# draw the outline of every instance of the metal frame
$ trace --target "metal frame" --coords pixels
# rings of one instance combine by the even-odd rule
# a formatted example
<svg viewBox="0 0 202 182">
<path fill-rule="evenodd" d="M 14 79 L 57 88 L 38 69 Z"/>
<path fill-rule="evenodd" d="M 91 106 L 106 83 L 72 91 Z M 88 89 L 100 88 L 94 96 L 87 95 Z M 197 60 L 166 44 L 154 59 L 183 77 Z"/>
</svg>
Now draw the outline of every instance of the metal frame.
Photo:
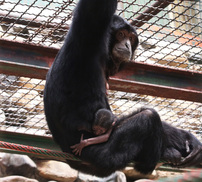
<svg viewBox="0 0 202 182">
<path fill-rule="evenodd" d="M 186 71 L 184 70 L 167 68 L 162 66 L 155 66 L 147 64 L 131 62 L 124 66 L 123 70 L 121 71 L 109 80 L 110 89 L 114 90 L 130 92 L 170 98 L 188 100 L 186 101 L 202 102 L 202 73 L 195 71 Z M 1 53 L 0 56 L 0 71 L 5 74 L 20 76 L 25 76 L 33 78 L 45 79 L 48 68 L 52 63 L 59 49 L 45 47 L 22 43 L 4 40 L 0 40 Z"/>
</svg>

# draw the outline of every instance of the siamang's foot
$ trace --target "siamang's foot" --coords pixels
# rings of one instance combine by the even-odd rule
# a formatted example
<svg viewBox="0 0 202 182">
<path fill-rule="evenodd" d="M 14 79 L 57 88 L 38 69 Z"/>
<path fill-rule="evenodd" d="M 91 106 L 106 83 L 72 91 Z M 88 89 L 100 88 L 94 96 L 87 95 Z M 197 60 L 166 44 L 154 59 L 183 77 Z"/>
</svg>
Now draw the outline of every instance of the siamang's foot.
<svg viewBox="0 0 202 182">
<path fill-rule="evenodd" d="M 193 151 L 178 164 L 177 167 L 187 167 L 194 166 L 198 165 L 202 163 L 202 145 L 200 145 L 193 149 Z"/>
</svg>

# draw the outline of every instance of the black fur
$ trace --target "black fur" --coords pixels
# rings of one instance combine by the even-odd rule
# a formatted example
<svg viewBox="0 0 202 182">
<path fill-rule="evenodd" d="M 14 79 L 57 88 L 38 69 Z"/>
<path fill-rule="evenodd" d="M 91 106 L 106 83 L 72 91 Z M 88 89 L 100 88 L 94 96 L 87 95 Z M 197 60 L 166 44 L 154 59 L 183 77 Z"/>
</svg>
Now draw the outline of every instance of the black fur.
<svg viewBox="0 0 202 182">
<path fill-rule="evenodd" d="M 164 151 L 162 155 L 162 161 L 176 167 L 189 167 L 195 165 L 200 165 L 201 162 L 202 164 L 202 144 L 195 136 L 188 132 L 184 130 L 176 128 L 164 122 L 163 123 L 163 127 L 165 135 L 164 142 Z"/>
<path fill-rule="evenodd" d="M 110 108 L 105 94 L 106 90 L 105 85 L 105 75 L 104 71 L 108 48 L 107 46 L 108 42 L 108 35 L 112 17 L 116 9 L 117 1 L 115 0 L 80 0 L 74 14 L 73 22 L 70 29 L 63 46 L 56 57 L 54 62 L 47 75 L 46 84 L 44 92 L 44 102 L 46 118 L 50 129 L 55 140 L 62 148 L 65 152 L 71 152 L 69 146 L 79 142 L 80 140 L 80 133 L 76 131 L 80 127 L 84 126 L 90 128 L 93 122 L 95 113 L 98 109 L 105 108 Z"/>
<path fill-rule="evenodd" d="M 68 162 L 71 166 L 80 170 L 84 172 L 93 174 L 99 176 L 106 176 L 119 169 L 123 168 L 130 162 L 135 162 L 134 168 L 142 173 L 151 173 L 154 169 L 157 163 L 160 159 L 162 152 L 162 124 L 158 114 L 155 110 L 148 108 L 142 108 L 131 114 L 118 119 L 114 127 L 108 142 L 97 145 L 92 145 L 87 147 L 82 150 L 81 158 L 86 161 L 90 163 L 89 165 L 71 161 Z"/>
<path fill-rule="evenodd" d="M 70 146 L 80 142 L 81 133 L 84 133 L 84 137 L 92 137 L 92 134 L 79 131 L 78 129 L 83 127 L 91 128 L 96 111 L 102 108 L 110 109 L 105 92 L 105 71 L 106 63 L 109 58 L 109 40 L 111 23 L 117 4 L 117 0 L 80 0 L 76 8 L 72 24 L 64 44 L 56 57 L 54 62 L 48 73 L 44 93 L 44 101 L 45 113 L 49 128 L 55 140 L 60 146 L 64 152 L 72 152 Z M 149 113 L 149 115 L 138 114 L 127 118 L 129 124 L 119 124 L 123 119 L 117 122 L 117 126 L 111 136 L 109 142 L 84 148 L 82 152 L 81 159 L 90 163 L 90 164 L 67 161 L 71 166 L 82 171 L 100 176 L 105 176 L 110 174 L 116 170 L 125 167 L 128 162 L 135 160 L 139 162 L 135 167 L 144 173 L 148 173 L 152 171 L 160 157 L 161 141 L 161 134 L 162 126 L 158 114 L 152 110 L 139 111 Z"/>
<path fill-rule="evenodd" d="M 117 31 L 122 30 L 126 30 L 129 32 L 133 32 L 135 36 L 134 44 L 130 45 L 132 46 L 132 58 L 134 57 L 134 53 L 139 43 L 139 41 L 137 33 L 134 27 L 132 26 L 126 21 L 121 17 L 117 15 L 114 15 L 113 18 L 110 31 L 109 51 L 109 59 L 107 62 L 106 75 L 107 79 L 111 76 L 115 75 L 117 72 L 121 70 L 122 66 L 124 63 L 124 61 L 120 59 L 118 60 L 114 60 L 112 55 L 112 51 L 113 47 L 117 42 L 115 35 L 116 35 Z"/>
<path fill-rule="evenodd" d="M 60 146 L 63 151 L 71 153 L 70 146 L 80 142 L 81 134 L 84 133 L 84 138 L 93 137 L 93 134 L 82 131 L 78 128 L 91 128 L 96 111 L 102 108 L 110 109 L 106 95 L 105 80 L 106 82 L 105 74 L 107 62 L 109 59 L 110 45 L 113 41 L 110 38 L 110 28 L 121 25 L 125 26 L 121 18 L 114 15 L 117 4 L 117 0 L 80 0 L 75 11 L 73 22 L 63 46 L 56 57 L 54 62 L 47 75 L 47 79 L 44 94 L 44 99 L 45 113 L 49 128 L 55 140 Z M 163 125 L 169 140 L 164 147 L 162 146 L 163 134 L 163 129 L 161 121 L 158 114 L 152 109 L 142 109 L 118 120 L 112 132 L 108 142 L 97 145 L 89 146 L 83 149 L 81 158 L 84 162 L 67 161 L 71 166 L 81 171 L 99 176 L 106 176 L 118 169 L 125 167 L 128 162 L 135 161 L 135 168 L 143 173 L 151 173 L 161 156 L 164 154 L 164 160 L 168 160 L 166 149 L 178 150 L 183 157 L 184 140 L 190 137 L 189 144 L 194 144 L 198 145 L 195 139 L 190 135 L 182 137 L 177 137 L 180 142 L 178 147 L 177 141 L 171 136 L 171 132 L 175 130 L 171 127 L 166 130 L 167 125 Z M 111 24 L 113 17 L 121 22 L 120 24 Z M 193 152 L 197 146 L 193 146 Z M 126 27 L 130 28 L 128 23 Z"/>
</svg>

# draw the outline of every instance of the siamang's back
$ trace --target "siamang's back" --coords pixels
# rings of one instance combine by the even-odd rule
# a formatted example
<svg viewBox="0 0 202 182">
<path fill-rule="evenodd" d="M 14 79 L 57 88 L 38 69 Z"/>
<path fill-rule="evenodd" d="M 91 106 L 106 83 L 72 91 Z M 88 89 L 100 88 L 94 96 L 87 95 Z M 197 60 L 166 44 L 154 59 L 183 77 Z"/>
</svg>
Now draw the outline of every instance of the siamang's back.
<svg viewBox="0 0 202 182">
<path fill-rule="evenodd" d="M 117 0 L 105 0 L 101 1 L 91 0 L 80 0 L 74 13 L 73 21 L 65 42 L 58 54 L 54 62 L 47 75 L 46 84 L 44 92 L 44 103 L 46 119 L 51 132 L 57 143 L 59 143 L 63 150 L 69 152 L 69 146 L 80 141 L 80 132 L 78 132 L 78 128 L 83 126 L 89 128 L 93 121 L 95 112 L 101 108 L 110 108 L 106 97 L 105 78 L 104 70 L 107 53 L 107 48 L 109 25 L 116 8 Z"/>
</svg>

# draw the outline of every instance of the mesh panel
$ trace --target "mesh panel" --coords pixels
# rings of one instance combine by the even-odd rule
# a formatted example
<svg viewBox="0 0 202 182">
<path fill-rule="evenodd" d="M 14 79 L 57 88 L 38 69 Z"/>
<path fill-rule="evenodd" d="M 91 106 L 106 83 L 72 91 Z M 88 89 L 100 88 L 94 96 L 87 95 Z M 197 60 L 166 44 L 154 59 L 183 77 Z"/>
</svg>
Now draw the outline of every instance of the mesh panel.
<svg viewBox="0 0 202 182">
<path fill-rule="evenodd" d="M 47 127 L 43 110 L 43 91 L 45 83 L 45 80 L 34 79 L 23 77 L 10 76 L 6 75 L 1 75 L 1 83 L 0 87 L 1 91 L 0 101 L 1 105 L 0 114 L 1 130 L 12 131 L 16 132 L 25 133 L 44 135 L 49 135 L 48 129 Z M 201 103 L 178 100 L 138 94 L 115 91 L 110 90 L 108 94 L 109 94 L 109 101 L 113 112 L 118 116 L 129 113 L 134 110 L 142 106 L 146 106 L 154 108 L 158 111 L 160 115 L 162 120 L 172 124 L 176 126 L 190 131 L 197 135 L 200 139 L 202 136 L 202 124 L 201 115 L 202 107 Z"/>
<path fill-rule="evenodd" d="M 117 13 L 137 27 L 137 31 L 140 39 L 140 44 L 136 52 L 134 61 L 158 65 L 163 65 L 167 67 L 184 69 L 189 70 L 202 71 L 202 34 L 201 36 L 202 28 L 202 1 L 187 1 L 181 2 L 176 0 L 165 8 L 154 7 L 152 11 L 146 12 L 156 1 L 146 0 L 125 0 L 119 1 Z M 9 0 L 0 0 L 0 38 L 46 46 L 60 48 L 71 23 L 73 10 L 77 2 L 76 0 Z M 49 135 L 43 112 L 43 90 L 45 81 L 36 79 L 0 74 L 0 115 L 1 129 L 3 130 L 43 135 Z M 162 120 L 169 122 L 176 126 L 192 131 L 201 139 L 202 137 L 202 108 L 201 103 L 143 95 L 114 91 L 109 91 L 110 103 L 113 111 L 118 115 L 126 114 L 138 107 L 147 105 L 154 108 L 160 113 Z M 140 15 L 144 15 L 144 19 L 133 21 Z M 153 11 L 160 9 L 160 11 L 157 15 L 153 15 Z M 152 18 L 148 22 L 147 18 L 151 16 Z M 137 25 L 141 22 L 142 26 Z"/>
</svg>

